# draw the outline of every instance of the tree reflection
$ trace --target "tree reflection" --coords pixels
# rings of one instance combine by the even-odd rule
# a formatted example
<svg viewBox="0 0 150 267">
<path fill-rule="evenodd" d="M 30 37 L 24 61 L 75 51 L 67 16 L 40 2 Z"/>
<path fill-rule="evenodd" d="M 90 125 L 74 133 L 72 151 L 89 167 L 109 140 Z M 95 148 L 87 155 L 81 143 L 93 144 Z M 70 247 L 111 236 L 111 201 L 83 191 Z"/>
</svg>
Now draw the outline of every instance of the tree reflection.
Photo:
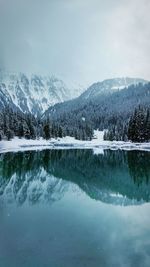
<svg viewBox="0 0 150 267">
<path fill-rule="evenodd" d="M 8 153 L 1 155 L 0 162 L 0 193 L 3 199 L 9 199 L 13 202 L 14 201 L 21 205 L 26 201 L 33 204 L 43 201 L 52 202 L 61 198 L 68 189 L 68 186 L 70 182 L 76 185 L 92 198 L 96 200 L 100 200 L 108 203 L 124 205 L 134 204 L 135 202 L 146 201 L 146 202 L 150 201 L 150 155 L 148 152 L 132 151 L 127 152 L 123 151 L 115 151 L 105 150 L 104 155 L 94 155 L 92 150 L 46 150 L 35 152 L 35 151 L 12 153 Z"/>
<path fill-rule="evenodd" d="M 137 184 L 139 186 L 143 183 L 144 183 L 148 184 L 150 180 L 150 154 L 149 152 L 137 151 L 131 151 L 129 152 L 128 153 L 128 163 L 130 174 L 133 179 L 136 185 Z"/>
</svg>

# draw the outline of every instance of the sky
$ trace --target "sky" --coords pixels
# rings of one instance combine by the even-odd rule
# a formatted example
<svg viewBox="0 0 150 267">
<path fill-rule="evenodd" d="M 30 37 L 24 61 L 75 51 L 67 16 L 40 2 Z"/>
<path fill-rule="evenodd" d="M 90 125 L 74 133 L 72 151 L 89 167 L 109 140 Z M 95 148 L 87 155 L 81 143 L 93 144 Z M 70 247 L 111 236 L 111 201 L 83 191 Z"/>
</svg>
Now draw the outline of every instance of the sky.
<svg viewBox="0 0 150 267">
<path fill-rule="evenodd" d="M 24 72 L 28 74 L 34 73 L 44 75 L 54 75 L 69 83 L 74 83 L 85 86 L 108 78 L 129 76 L 150 79 L 150 24 L 149 20 L 150 0 L 42 0 L 0 0 L 0 63 L 7 71 Z"/>
</svg>

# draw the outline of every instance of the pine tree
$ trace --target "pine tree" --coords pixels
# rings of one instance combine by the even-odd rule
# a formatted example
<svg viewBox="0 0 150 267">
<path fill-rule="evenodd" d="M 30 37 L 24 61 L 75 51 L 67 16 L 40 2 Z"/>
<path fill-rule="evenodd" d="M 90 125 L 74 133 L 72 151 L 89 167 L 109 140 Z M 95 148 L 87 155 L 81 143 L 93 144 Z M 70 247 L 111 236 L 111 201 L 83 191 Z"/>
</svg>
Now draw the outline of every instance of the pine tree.
<svg viewBox="0 0 150 267">
<path fill-rule="evenodd" d="M 145 112 L 145 109 L 141 107 L 139 107 L 138 110 L 135 111 L 129 122 L 128 135 L 128 139 L 134 142 L 142 142 L 149 141 L 150 139 L 150 123 L 149 114 L 149 110 L 148 108 Z"/>
<path fill-rule="evenodd" d="M 43 129 L 45 139 L 48 139 L 46 140 L 50 139 L 50 129 L 49 124 L 46 124 Z"/>
<path fill-rule="evenodd" d="M 19 138 L 25 137 L 24 136 L 25 133 L 24 132 L 23 123 L 20 123 L 18 129 L 18 134 L 17 134 Z"/>
</svg>

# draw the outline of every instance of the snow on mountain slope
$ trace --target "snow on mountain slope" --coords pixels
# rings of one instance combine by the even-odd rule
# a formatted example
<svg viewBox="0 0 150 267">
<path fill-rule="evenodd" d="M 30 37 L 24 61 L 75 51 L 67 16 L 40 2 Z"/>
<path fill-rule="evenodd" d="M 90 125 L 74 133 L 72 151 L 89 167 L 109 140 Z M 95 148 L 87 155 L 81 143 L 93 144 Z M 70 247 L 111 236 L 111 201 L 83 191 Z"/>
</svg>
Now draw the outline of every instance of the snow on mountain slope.
<svg viewBox="0 0 150 267">
<path fill-rule="evenodd" d="M 77 90 L 77 85 L 76 88 L 68 89 L 66 85 L 60 80 L 53 76 L 49 77 L 36 75 L 33 75 L 30 77 L 22 73 L 11 73 L 3 72 L 3 75 L 0 75 L 0 110 L 4 107 L 8 106 L 14 109 L 19 108 L 23 113 L 30 112 L 36 116 L 41 115 L 51 107 L 58 103 L 62 103 L 63 102 L 79 96 L 76 100 L 74 100 L 78 102 L 88 101 L 94 98 L 96 98 L 102 95 L 106 95 L 112 93 L 116 90 L 125 88 L 132 84 L 142 83 L 146 83 L 146 81 L 142 79 L 128 78 L 119 78 L 104 80 L 104 81 L 92 84 L 84 93 L 81 89 Z M 83 92 L 80 96 L 79 93 Z M 70 104 L 72 107 L 72 102 Z M 67 105 L 65 102 L 65 107 Z"/>
<path fill-rule="evenodd" d="M 93 84 L 84 92 L 83 93 L 80 97 L 81 99 L 86 100 L 87 100 L 98 97 L 98 96 L 110 93 L 112 93 L 112 91 L 124 89 L 124 88 L 128 87 L 133 84 L 144 83 L 148 82 L 143 79 L 135 78 L 131 78 L 125 77 L 127 78 L 120 78 L 108 79 L 101 82 L 98 82 Z"/>
<path fill-rule="evenodd" d="M 85 91 L 78 97 L 72 100 L 66 101 L 68 102 L 58 104 L 51 107 L 44 113 L 43 117 L 51 116 L 55 119 L 57 119 L 64 113 L 68 114 L 67 115 L 74 110 L 76 114 L 82 110 L 83 111 L 84 109 L 83 115 L 81 111 L 81 119 L 85 121 L 85 115 L 88 111 L 88 117 L 90 113 L 91 114 L 92 110 L 90 111 L 91 106 L 90 101 L 92 101 L 92 105 L 97 105 L 98 104 L 104 100 L 105 101 L 105 106 L 107 105 L 107 97 L 113 98 L 113 97 L 118 90 L 119 90 L 120 98 L 121 100 L 123 89 L 127 90 L 130 85 L 138 85 L 139 83 L 144 84 L 149 83 L 146 80 L 138 78 L 116 78 L 112 79 L 108 79 L 101 82 L 98 82 L 93 84 Z M 136 98 L 136 94 L 134 94 L 133 98 Z M 114 102 L 115 100 L 116 102 L 115 97 L 114 97 Z M 95 106 L 96 110 L 98 108 Z M 67 121 L 68 119 L 70 117 L 67 117 Z M 139 88 L 136 89 L 139 90 Z M 144 97 L 144 92 L 143 95 Z M 132 98 L 132 93 L 131 96 Z M 104 106 L 104 101 L 103 104 Z"/>
<path fill-rule="evenodd" d="M 70 91 L 64 83 L 60 80 L 53 76 L 49 77 L 44 77 L 36 75 L 32 75 L 31 77 L 27 77 L 25 74 L 21 73 L 17 74 L 13 73 L 4 73 L 2 79 L 0 83 L 0 102 L 1 106 L 5 106 L 7 104 L 10 106 L 14 105 L 19 108 L 23 112 L 31 112 L 35 115 L 41 114 L 45 112 L 49 107 L 57 103 L 62 102 L 71 98 L 72 97 Z"/>
</svg>

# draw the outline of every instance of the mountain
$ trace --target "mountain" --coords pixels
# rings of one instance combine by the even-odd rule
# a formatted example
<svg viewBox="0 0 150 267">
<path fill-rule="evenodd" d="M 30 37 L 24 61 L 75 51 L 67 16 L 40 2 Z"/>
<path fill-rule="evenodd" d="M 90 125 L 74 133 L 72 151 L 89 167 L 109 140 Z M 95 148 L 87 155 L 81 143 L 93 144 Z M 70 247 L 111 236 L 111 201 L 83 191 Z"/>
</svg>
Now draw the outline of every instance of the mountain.
<svg viewBox="0 0 150 267">
<path fill-rule="evenodd" d="M 5 108 L 7 105 L 13 109 L 18 109 L 24 113 L 31 113 L 36 116 L 41 115 L 47 110 L 51 111 L 51 107 L 58 103 L 66 102 L 60 106 L 61 108 L 71 106 L 77 105 L 80 103 L 82 104 L 93 99 L 97 99 L 112 93 L 119 89 L 125 88 L 132 84 L 136 84 L 140 82 L 145 83 L 146 81 L 142 79 L 126 78 L 120 78 L 105 80 L 101 82 L 95 83 L 92 85 L 76 99 L 70 102 L 66 101 L 76 97 L 77 97 L 82 90 L 77 90 L 76 91 L 74 87 L 74 93 L 65 85 L 63 81 L 53 76 L 49 77 L 36 75 L 28 76 L 22 73 L 11 73 L 3 72 L 0 76 L 0 108 Z M 58 107 L 59 109 L 59 105 L 54 108 Z"/>
<path fill-rule="evenodd" d="M 91 117 L 89 113 L 93 114 L 94 109 L 100 114 L 100 110 L 104 107 L 109 110 L 109 107 L 113 113 L 113 109 L 111 109 L 111 102 L 113 103 L 113 107 L 118 109 L 120 104 L 120 111 L 124 108 L 128 107 L 126 101 L 134 102 L 135 98 L 139 97 L 139 90 L 140 92 L 140 96 L 142 97 L 147 89 L 139 89 L 144 85 L 148 83 L 148 81 L 142 79 L 134 78 L 117 78 L 105 80 L 101 82 L 95 83 L 92 85 L 84 92 L 77 98 L 63 103 L 57 104 L 50 108 L 45 112 L 44 117 L 50 116 L 52 118 L 58 118 L 64 114 L 73 113 L 72 116 L 77 116 L 82 111 L 82 117 L 86 117 L 90 116 Z M 140 98 L 135 104 L 138 104 L 146 99 Z M 126 97 L 125 103 L 122 103 L 122 99 Z M 119 101 L 117 100 L 119 96 Z"/>
<path fill-rule="evenodd" d="M 150 91 L 150 83 L 144 81 L 136 84 L 134 83 L 120 90 L 116 90 L 116 83 L 109 79 L 110 88 L 108 86 L 106 92 L 101 85 L 97 95 L 93 94 L 87 98 L 85 98 L 85 94 L 90 90 L 91 92 L 93 87 L 89 89 L 79 97 L 73 100 L 58 104 L 48 109 L 43 116 L 43 118 L 48 119 L 51 123 L 56 121 L 59 126 L 60 124 L 64 132 L 71 133 L 71 136 L 75 136 L 80 139 L 79 131 L 82 131 L 84 133 L 81 133 L 83 140 L 89 136 L 91 139 L 91 132 L 95 129 L 103 130 L 106 129 L 111 131 L 111 140 L 128 140 L 128 132 L 129 120 L 137 108 L 142 107 L 144 114 L 144 118 L 149 121 L 149 115 Z M 111 89 L 115 86 L 115 90 Z M 141 81 L 141 80 L 136 80 L 136 82 Z M 105 82 L 108 84 L 108 81 Z"/>
<path fill-rule="evenodd" d="M 112 93 L 117 90 L 121 90 L 122 89 L 127 88 L 131 85 L 133 84 L 135 85 L 139 83 L 145 83 L 147 82 L 143 79 L 135 78 L 124 77 L 126 78 L 120 78 L 108 79 L 101 82 L 98 82 L 93 84 L 84 92 L 83 93 L 80 97 L 80 99 L 85 100 L 91 100 L 91 99 L 99 97 L 99 96 L 108 94 Z"/>
<path fill-rule="evenodd" d="M 44 113 L 49 107 L 59 102 L 66 101 L 72 97 L 70 91 L 67 87 L 62 80 L 60 80 L 53 76 L 49 77 L 45 77 L 36 75 L 32 75 L 31 77 L 27 77 L 25 74 L 21 73 L 17 74 L 13 73 L 5 73 L 1 76 L 0 87 L 0 104 L 1 108 L 8 105 L 14 109 L 15 107 L 20 109 L 24 113 L 30 112 L 34 115 L 40 115 Z"/>
<path fill-rule="evenodd" d="M 128 140 L 128 131 L 129 121 L 134 111 L 141 105 L 146 123 L 145 125 L 149 125 L 149 109 L 148 111 L 150 100 L 150 84 L 144 80 L 131 78 L 120 78 L 107 80 L 94 84 L 78 97 L 74 99 L 66 101 L 71 95 L 63 82 L 54 77 L 47 78 L 35 75 L 30 78 L 23 74 L 12 74 L 3 76 L 1 80 L 0 87 L 0 139 L 7 138 L 8 140 L 14 136 L 30 138 L 35 138 L 41 136 L 45 138 L 54 137 L 60 137 L 68 135 L 73 136 L 78 139 L 87 140 L 91 140 L 94 129 L 102 130 L 107 129 L 111 134 L 111 139 L 116 140 Z"/>
</svg>

